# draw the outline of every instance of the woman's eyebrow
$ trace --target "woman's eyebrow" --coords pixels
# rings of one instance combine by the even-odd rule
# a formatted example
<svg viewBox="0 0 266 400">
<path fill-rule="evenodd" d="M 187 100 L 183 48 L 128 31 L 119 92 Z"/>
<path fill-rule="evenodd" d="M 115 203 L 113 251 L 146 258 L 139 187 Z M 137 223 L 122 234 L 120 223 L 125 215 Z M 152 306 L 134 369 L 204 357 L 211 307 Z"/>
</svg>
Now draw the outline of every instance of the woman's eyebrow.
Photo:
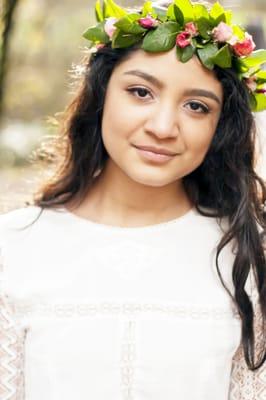
<svg viewBox="0 0 266 400">
<path fill-rule="evenodd" d="M 164 86 L 163 82 L 162 82 L 157 78 L 155 76 L 151 75 L 146 72 L 136 69 L 135 70 L 131 70 L 124 72 L 124 75 L 132 75 L 137 76 L 144 79 L 148 81 L 160 89 L 162 89 Z M 191 89 L 187 89 L 184 93 L 184 95 L 189 96 L 198 96 L 210 98 L 217 102 L 220 106 L 221 102 L 219 98 L 216 94 L 211 91 L 203 89 L 197 88 L 193 88 Z"/>
<path fill-rule="evenodd" d="M 125 75 L 134 75 L 142 78 L 148 81 L 156 86 L 160 89 L 162 89 L 164 86 L 164 84 L 158 79 L 154 76 L 147 73 L 143 71 L 139 70 L 135 69 L 137 70 L 132 70 L 124 72 Z"/>
</svg>

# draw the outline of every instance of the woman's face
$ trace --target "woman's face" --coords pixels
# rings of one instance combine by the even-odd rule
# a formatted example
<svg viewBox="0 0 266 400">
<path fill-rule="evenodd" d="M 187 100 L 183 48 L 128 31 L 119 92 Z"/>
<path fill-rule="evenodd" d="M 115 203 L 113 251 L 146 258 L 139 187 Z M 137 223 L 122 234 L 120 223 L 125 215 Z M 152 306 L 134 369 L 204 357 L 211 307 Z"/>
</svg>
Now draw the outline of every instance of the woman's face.
<svg viewBox="0 0 266 400">
<path fill-rule="evenodd" d="M 102 124 L 102 136 L 105 147 L 109 155 L 108 163 L 117 168 L 133 180 L 139 183 L 152 186 L 162 186 L 177 181 L 197 168 L 203 161 L 214 135 L 221 111 L 223 99 L 222 87 L 212 71 L 206 70 L 195 55 L 190 61 L 183 63 L 178 60 L 174 48 L 166 53 L 148 53 L 140 49 L 135 51 L 130 57 L 115 68 L 108 84 L 104 106 Z M 145 147 L 151 147 L 160 154 L 143 149 Z M 167 155 L 162 152 L 169 152 L 173 155 Z"/>
</svg>

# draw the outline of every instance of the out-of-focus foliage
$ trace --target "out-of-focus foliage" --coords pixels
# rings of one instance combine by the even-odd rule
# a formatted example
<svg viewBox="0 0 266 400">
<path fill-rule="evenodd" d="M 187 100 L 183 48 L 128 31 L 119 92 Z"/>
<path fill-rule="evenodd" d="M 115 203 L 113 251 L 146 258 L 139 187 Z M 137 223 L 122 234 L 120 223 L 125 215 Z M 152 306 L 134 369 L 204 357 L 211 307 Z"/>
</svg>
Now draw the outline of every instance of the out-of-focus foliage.
<svg viewBox="0 0 266 400">
<path fill-rule="evenodd" d="M 58 2 L 51 0 L 21 0 L 16 13 L 15 24 L 11 45 L 10 58 L 7 80 L 7 88 L 5 96 L 5 102 L 6 118 L 11 119 L 22 119 L 27 121 L 53 114 L 58 111 L 63 109 L 71 94 L 71 80 L 69 74 L 72 64 L 78 63 L 82 56 L 82 49 L 87 45 L 86 40 L 81 37 L 85 28 L 94 22 L 94 2 L 82 0 L 65 0 Z"/>
<path fill-rule="evenodd" d="M 10 39 L 12 33 L 14 14 L 17 6 L 20 0 L 3 0 L 0 4 L 0 34 L 1 32 L 0 41 L 0 119 L 3 113 L 3 98 L 5 90 L 6 73 L 7 69 L 8 58 Z"/>
</svg>

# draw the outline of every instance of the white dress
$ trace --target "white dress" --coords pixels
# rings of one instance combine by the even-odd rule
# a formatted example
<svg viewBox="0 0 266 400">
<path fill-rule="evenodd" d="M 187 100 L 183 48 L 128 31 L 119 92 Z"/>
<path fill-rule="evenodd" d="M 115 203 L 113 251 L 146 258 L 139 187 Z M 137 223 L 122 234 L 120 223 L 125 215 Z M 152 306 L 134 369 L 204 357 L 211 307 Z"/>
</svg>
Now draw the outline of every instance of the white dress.
<svg viewBox="0 0 266 400">
<path fill-rule="evenodd" d="M 100 224 L 80 218 L 67 211 L 44 210 L 37 221 L 32 223 L 40 213 L 39 207 L 26 207 L 0 216 L 0 239 L 3 261 L 0 300 L 0 334 L 1 342 L 0 365 L 0 400 L 178 400 L 220 400 L 265 399 L 266 382 L 261 397 L 251 397 L 250 388 L 254 386 L 255 373 L 246 372 L 248 377 L 252 377 L 245 396 L 243 378 L 244 364 L 241 358 L 235 368 L 235 375 L 232 379 L 233 358 L 240 344 L 240 320 L 229 296 L 222 286 L 215 267 L 215 248 L 221 237 L 222 232 L 215 219 L 199 215 L 194 208 L 180 218 L 151 226 L 126 228 Z M 219 258 L 221 272 L 228 287 L 232 292 L 231 269 L 235 254 L 228 245 Z"/>
</svg>

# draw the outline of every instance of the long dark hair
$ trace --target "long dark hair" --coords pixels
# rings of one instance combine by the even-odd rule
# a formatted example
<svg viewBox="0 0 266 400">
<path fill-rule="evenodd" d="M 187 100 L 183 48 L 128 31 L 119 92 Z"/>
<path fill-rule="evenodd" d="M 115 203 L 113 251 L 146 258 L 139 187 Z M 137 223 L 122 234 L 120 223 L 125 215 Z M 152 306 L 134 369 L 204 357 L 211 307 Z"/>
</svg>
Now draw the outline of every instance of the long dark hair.
<svg viewBox="0 0 266 400">
<path fill-rule="evenodd" d="M 217 247 L 216 258 L 216 267 L 222 283 L 235 304 L 242 322 L 242 343 L 247 366 L 252 370 L 258 369 L 266 360 L 265 338 L 266 302 L 266 263 L 263 245 L 266 226 L 266 213 L 262 206 L 266 201 L 266 184 L 254 171 L 256 159 L 255 149 L 256 133 L 254 119 L 250 109 L 247 87 L 238 79 L 234 70 L 215 67 L 214 72 L 222 85 L 225 99 L 216 131 L 209 149 L 203 162 L 198 168 L 183 178 L 184 187 L 193 204 L 201 215 L 218 218 L 219 224 L 225 216 L 229 220 L 228 228 Z M 65 111 L 56 151 L 61 158 L 55 175 L 36 194 L 34 203 L 42 208 L 55 208 L 68 204 L 78 204 L 82 202 L 96 178 L 105 165 L 108 155 L 102 141 L 101 132 L 101 125 L 105 95 L 108 83 L 114 68 L 139 48 L 138 44 L 125 49 L 113 49 L 108 45 L 93 53 L 86 55 L 82 62 L 83 72 L 76 95 Z M 252 302 L 245 289 L 247 279 L 251 272 L 254 274 L 258 296 L 258 302 L 261 316 L 262 348 L 259 359 L 255 361 L 254 310 Z M 232 269 L 232 276 L 235 292 L 231 294 L 224 282 L 218 264 L 219 255 L 224 247 L 231 241 L 235 244 L 235 257 Z"/>
</svg>

